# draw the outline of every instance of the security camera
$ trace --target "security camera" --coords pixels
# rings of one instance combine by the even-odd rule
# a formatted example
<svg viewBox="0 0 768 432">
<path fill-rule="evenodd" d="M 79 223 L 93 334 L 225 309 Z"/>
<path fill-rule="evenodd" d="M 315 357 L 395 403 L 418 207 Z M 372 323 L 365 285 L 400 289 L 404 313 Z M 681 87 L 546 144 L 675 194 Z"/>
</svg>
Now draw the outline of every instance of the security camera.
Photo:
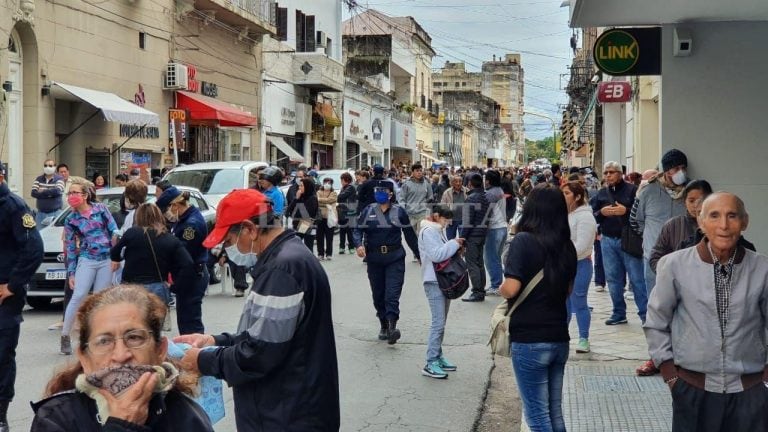
<svg viewBox="0 0 768 432">
<path fill-rule="evenodd" d="M 597 84 L 600 80 L 601 79 L 600 75 L 596 73 L 596 75 L 595 73 L 591 79 L 591 83 L 593 84 Z"/>
<path fill-rule="evenodd" d="M 690 56 L 692 49 L 692 37 L 688 29 L 680 28 L 675 28 L 673 32 L 673 56 L 678 57 Z"/>
</svg>

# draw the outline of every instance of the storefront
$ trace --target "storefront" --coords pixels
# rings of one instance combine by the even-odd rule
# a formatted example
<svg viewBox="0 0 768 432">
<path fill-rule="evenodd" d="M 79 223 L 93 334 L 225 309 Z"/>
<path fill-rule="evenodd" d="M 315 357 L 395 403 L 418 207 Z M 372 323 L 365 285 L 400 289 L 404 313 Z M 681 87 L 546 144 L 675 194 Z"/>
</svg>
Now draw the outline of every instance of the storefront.
<svg viewBox="0 0 768 432">
<path fill-rule="evenodd" d="M 413 125 L 394 118 L 392 121 L 391 155 L 390 156 L 392 165 L 400 167 L 404 166 L 409 169 L 415 160 L 415 129 Z"/>
<path fill-rule="evenodd" d="M 334 167 L 334 146 L 336 139 L 335 134 L 336 128 L 343 124 L 336 113 L 332 104 L 328 102 L 323 103 L 319 102 L 315 104 L 312 116 L 311 151 L 312 166 L 316 165 L 322 169 L 330 169 Z"/>
<path fill-rule="evenodd" d="M 383 163 L 385 132 L 384 125 L 388 118 L 383 116 L 377 111 L 373 111 L 369 106 L 351 99 L 345 99 L 344 129 L 346 150 L 345 167 L 358 169 L 364 166 L 370 166 L 377 163 Z"/>
<path fill-rule="evenodd" d="M 311 129 L 311 109 L 309 105 L 297 101 L 293 85 L 288 83 L 270 83 L 265 89 L 264 127 L 266 131 L 266 145 L 267 159 L 270 164 L 278 166 L 288 173 L 295 170 L 299 165 L 308 162 L 304 156 L 306 136 Z"/>
<path fill-rule="evenodd" d="M 257 118 L 253 115 L 227 103 L 211 97 L 186 91 L 176 91 L 176 110 L 185 111 L 185 121 L 181 123 L 172 121 L 174 129 L 181 127 L 181 137 L 177 131 L 178 162 L 187 164 L 201 162 L 237 160 L 250 160 L 251 134 L 252 130 L 257 124 Z M 217 94 L 209 89 L 209 94 Z"/>
</svg>

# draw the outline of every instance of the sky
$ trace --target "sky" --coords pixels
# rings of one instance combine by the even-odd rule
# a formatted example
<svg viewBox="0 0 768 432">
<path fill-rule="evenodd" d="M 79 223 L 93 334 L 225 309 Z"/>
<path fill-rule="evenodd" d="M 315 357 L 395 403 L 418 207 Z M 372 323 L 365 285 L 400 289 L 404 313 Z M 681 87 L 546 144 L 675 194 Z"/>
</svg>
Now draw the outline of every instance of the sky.
<svg viewBox="0 0 768 432">
<path fill-rule="evenodd" d="M 440 68 L 447 62 L 465 61 L 468 71 L 479 71 L 483 61 L 488 61 L 508 53 L 520 53 L 522 65 L 525 71 L 525 110 L 552 118 L 558 127 L 562 116 L 561 105 L 567 102 L 567 97 L 563 89 L 568 79 L 567 75 L 572 56 L 569 41 L 573 31 L 568 27 L 568 8 L 560 8 L 561 0 L 356 0 L 360 7 L 352 13 L 370 8 L 378 10 L 390 16 L 413 16 L 431 36 L 433 49 L 438 53 L 433 62 L 433 68 Z M 547 119 L 525 114 L 525 134 L 527 139 L 539 139 L 552 136 L 552 123 Z M 350 11 L 345 7 L 344 20 L 350 17 Z"/>
</svg>

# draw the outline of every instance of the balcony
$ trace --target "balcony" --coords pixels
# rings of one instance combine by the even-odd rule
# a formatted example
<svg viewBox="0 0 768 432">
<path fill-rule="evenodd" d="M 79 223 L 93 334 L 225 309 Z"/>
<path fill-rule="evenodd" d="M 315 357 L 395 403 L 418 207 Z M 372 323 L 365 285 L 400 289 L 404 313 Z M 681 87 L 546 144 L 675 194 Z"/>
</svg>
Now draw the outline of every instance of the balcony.
<svg viewBox="0 0 768 432">
<path fill-rule="evenodd" d="M 275 14 L 275 2 L 272 0 L 194 0 L 195 9 L 205 13 L 212 18 L 242 31 L 244 35 L 252 35 L 275 34 L 276 30 L 275 23 L 276 19 Z"/>
<path fill-rule="evenodd" d="M 313 53 L 306 53 L 300 52 L 294 53 L 292 64 L 293 84 L 305 87 L 321 92 L 342 92 L 344 89 L 344 65 L 341 63 L 329 57 L 323 52 L 318 51 Z"/>
</svg>

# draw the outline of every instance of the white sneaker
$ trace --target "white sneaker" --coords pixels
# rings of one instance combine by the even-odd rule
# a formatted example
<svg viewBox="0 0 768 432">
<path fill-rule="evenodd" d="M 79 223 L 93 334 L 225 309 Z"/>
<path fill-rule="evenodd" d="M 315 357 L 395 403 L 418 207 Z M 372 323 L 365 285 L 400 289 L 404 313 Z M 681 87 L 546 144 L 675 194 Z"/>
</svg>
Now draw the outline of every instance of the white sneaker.
<svg viewBox="0 0 768 432">
<path fill-rule="evenodd" d="M 596 285 L 595 288 L 595 292 L 605 292 L 605 286 L 601 285 Z"/>
<path fill-rule="evenodd" d="M 630 291 L 628 291 L 624 293 L 624 299 L 627 300 L 634 300 L 634 296 L 632 292 Z"/>
</svg>

